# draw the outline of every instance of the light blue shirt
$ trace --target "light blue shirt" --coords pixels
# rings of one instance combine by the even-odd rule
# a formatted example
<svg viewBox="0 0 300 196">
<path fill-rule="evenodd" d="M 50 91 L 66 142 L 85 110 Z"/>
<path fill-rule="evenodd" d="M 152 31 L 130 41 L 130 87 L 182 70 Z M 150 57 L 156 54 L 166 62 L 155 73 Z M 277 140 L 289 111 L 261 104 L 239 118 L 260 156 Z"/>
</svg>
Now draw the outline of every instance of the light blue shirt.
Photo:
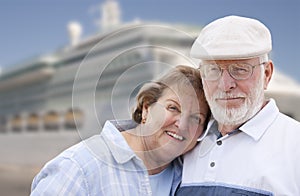
<svg viewBox="0 0 300 196">
<path fill-rule="evenodd" d="M 174 175 L 173 176 L 174 171 L 174 167 L 171 165 L 166 168 L 166 169 L 159 173 L 158 174 L 150 175 L 150 181 L 152 192 L 155 193 L 155 196 L 165 196 L 170 195 L 171 188 Z"/>
<path fill-rule="evenodd" d="M 107 121 L 104 126 L 101 134 L 92 137 L 68 149 L 46 164 L 39 174 L 35 177 L 32 184 L 31 195 L 80 195 L 84 196 L 101 195 L 128 196 L 157 195 L 152 192 L 148 173 L 143 163 L 130 148 L 124 138 L 119 131 L 114 125 L 112 121 Z M 174 168 L 174 176 L 172 184 L 171 193 L 173 196 L 181 179 L 181 172 L 182 164 L 178 158 L 171 163 Z"/>
</svg>

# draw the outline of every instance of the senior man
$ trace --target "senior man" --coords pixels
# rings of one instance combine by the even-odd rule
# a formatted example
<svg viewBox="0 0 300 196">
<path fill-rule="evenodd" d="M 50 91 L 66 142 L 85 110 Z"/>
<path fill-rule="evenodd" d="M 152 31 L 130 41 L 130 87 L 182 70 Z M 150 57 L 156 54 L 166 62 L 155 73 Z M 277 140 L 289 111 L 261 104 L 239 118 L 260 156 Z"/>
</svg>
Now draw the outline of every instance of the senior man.
<svg viewBox="0 0 300 196">
<path fill-rule="evenodd" d="M 300 195 L 300 136 L 300 123 L 280 112 L 273 99 L 265 100 L 264 91 L 268 85 L 273 73 L 274 66 L 268 55 L 272 48 L 271 34 L 265 25 L 254 19 L 237 16 L 227 16 L 216 20 L 204 27 L 199 36 L 194 43 L 191 50 L 191 56 L 200 60 L 199 68 L 201 73 L 206 97 L 215 120 L 211 121 L 207 136 L 195 149 L 184 157 L 184 164 L 182 182 L 176 195 L 202 195 L 206 196 L 215 195 L 221 196 L 244 195 L 252 196 L 265 195 L 289 195 L 293 196 Z"/>
</svg>

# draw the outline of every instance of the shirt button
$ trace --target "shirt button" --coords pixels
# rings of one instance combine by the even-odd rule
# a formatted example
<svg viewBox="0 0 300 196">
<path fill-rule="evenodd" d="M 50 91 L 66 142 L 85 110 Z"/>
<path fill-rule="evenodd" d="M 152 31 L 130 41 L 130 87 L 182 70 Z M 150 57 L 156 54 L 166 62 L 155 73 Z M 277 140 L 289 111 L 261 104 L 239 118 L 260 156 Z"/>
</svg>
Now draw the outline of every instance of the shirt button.
<svg viewBox="0 0 300 196">
<path fill-rule="evenodd" d="M 211 162 L 210 165 L 210 167 L 214 167 L 215 166 L 215 162 Z"/>
<path fill-rule="evenodd" d="M 222 145 L 222 141 L 220 139 L 218 142 L 217 140 L 217 145 L 220 145 L 218 146 Z"/>
</svg>

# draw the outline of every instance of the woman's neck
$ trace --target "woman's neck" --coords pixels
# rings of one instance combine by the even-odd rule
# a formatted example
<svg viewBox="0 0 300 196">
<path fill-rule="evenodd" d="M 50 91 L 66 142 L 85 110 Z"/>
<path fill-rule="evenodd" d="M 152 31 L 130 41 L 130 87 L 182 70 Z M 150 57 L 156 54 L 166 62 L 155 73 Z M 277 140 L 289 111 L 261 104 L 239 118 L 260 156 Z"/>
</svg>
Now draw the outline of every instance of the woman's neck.
<svg viewBox="0 0 300 196">
<path fill-rule="evenodd" d="M 129 130 L 121 132 L 121 133 L 125 139 L 129 146 L 142 161 L 147 169 L 149 175 L 151 175 L 159 173 L 169 166 L 168 165 L 172 161 L 166 162 L 162 160 L 158 160 L 159 155 L 157 154 L 158 150 L 151 150 L 151 148 L 148 148 L 145 142 L 145 140 L 150 139 L 149 137 L 147 138 L 148 137 L 139 136 L 139 134 L 136 129 L 138 129 L 139 126 L 134 129 Z"/>
</svg>

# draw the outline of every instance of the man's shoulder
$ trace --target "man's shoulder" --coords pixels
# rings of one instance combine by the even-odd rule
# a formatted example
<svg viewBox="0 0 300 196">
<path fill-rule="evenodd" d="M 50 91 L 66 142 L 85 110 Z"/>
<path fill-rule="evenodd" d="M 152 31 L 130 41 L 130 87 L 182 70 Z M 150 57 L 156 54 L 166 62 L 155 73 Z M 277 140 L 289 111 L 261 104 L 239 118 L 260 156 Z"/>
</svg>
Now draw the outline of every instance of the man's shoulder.
<svg viewBox="0 0 300 196">
<path fill-rule="evenodd" d="M 287 116 L 287 115 L 280 112 L 277 119 L 273 122 L 276 123 L 281 124 L 287 128 L 286 130 L 293 130 L 300 131 L 300 122 L 289 116 Z"/>
</svg>

